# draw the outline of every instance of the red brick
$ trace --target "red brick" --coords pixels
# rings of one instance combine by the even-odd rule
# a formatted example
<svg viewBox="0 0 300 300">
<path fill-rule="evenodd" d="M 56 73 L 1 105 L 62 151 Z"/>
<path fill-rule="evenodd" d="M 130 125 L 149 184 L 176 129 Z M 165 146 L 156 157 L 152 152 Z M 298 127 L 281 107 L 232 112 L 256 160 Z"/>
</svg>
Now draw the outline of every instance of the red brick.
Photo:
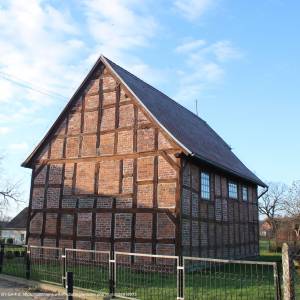
<svg viewBox="0 0 300 300">
<path fill-rule="evenodd" d="M 140 238 L 151 239 L 152 237 L 152 220 L 153 218 L 151 213 L 137 213 L 136 216 L 135 235 L 136 238 Z"/>
<path fill-rule="evenodd" d="M 130 100 L 130 97 L 128 96 L 123 88 L 121 88 L 120 93 L 120 102 L 122 102 Z"/>
<path fill-rule="evenodd" d="M 30 224 L 30 233 L 35 233 L 40 234 L 42 232 L 43 218 L 43 213 L 36 213 L 32 218 Z"/>
<path fill-rule="evenodd" d="M 68 163 L 66 164 L 65 165 L 64 183 L 63 194 L 66 195 L 70 195 L 72 192 L 73 177 L 74 173 L 74 164 L 72 163 Z"/>
<path fill-rule="evenodd" d="M 101 135 L 100 140 L 100 155 L 112 155 L 114 152 L 114 147 L 115 133 L 109 133 Z"/>
<path fill-rule="evenodd" d="M 61 226 L 60 230 L 61 234 L 66 235 L 72 235 L 73 233 L 74 219 L 74 215 L 72 214 L 62 214 L 61 217 Z"/>
<path fill-rule="evenodd" d="M 59 207 L 60 189 L 61 188 L 58 188 L 48 187 L 47 194 L 47 208 L 57 208 Z"/>
<path fill-rule="evenodd" d="M 116 160 L 112 160 L 108 161 L 104 161 L 100 162 L 99 179 L 99 194 L 107 194 L 109 195 L 114 194 L 118 194 L 119 192 L 119 187 L 120 165 L 120 161 Z"/>
<path fill-rule="evenodd" d="M 132 176 L 133 174 L 133 159 L 127 159 L 123 160 L 123 176 Z"/>
<path fill-rule="evenodd" d="M 91 235 L 92 225 L 92 213 L 78 213 L 77 228 L 77 235 L 80 236 L 89 236 Z"/>
<path fill-rule="evenodd" d="M 109 74 L 105 74 L 107 75 L 103 76 L 103 87 L 104 91 L 106 89 L 114 89 L 116 86 L 116 82 L 114 78 Z"/>
<path fill-rule="evenodd" d="M 79 151 L 79 137 L 69 137 L 68 139 L 67 137 L 66 152 L 66 157 L 68 158 L 72 158 L 78 157 Z"/>
<path fill-rule="evenodd" d="M 39 209 L 43 208 L 44 202 L 44 188 L 33 188 L 32 195 L 32 209 Z"/>
<path fill-rule="evenodd" d="M 158 161 L 158 175 L 159 179 L 167 179 L 176 178 L 177 176 L 176 170 L 161 156 L 159 156 Z"/>
<path fill-rule="evenodd" d="M 116 208 L 132 208 L 132 198 L 128 197 L 117 197 L 116 200 Z"/>
<path fill-rule="evenodd" d="M 174 148 L 168 139 L 160 132 L 158 134 L 158 148 L 161 149 L 170 149 Z"/>
<path fill-rule="evenodd" d="M 117 152 L 120 154 L 124 154 L 131 153 L 133 150 L 133 131 L 131 130 L 127 130 L 129 131 L 122 131 L 118 132 L 118 139 Z"/>
<path fill-rule="evenodd" d="M 61 164 L 52 164 L 50 165 L 49 174 L 49 184 L 61 184 L 62 180 L 62 171 L 63 165 Z"/>
<path fill-rule="evenodd" d="M 98 78 L 94 80 L 90 80 L 89 84 L 85 91 L 85 92 L 87 95 L 86 94 L 86 98 L 89 97 L 90 94 L 94 94 L 99 92 L 99 78 Z M 85 100 L 86 102 L 86 99 Z"/>
<path fill-rule="evenodd" d="M 153 207 L 153 184 L 144 184 L 142 185 L 138 185 L 137 194 L 137 206 L 146 208 L 147 207 L 149 208 Z"/>
<path fill-rule="evenodd" d="M 97 213 L 96 216 L 96 233 L 95 231 L 96 236 L 103 237 L 110 237 L 111 235 L 111 226 L 112 214 L 110 213 Z"/>
<path fill-rule="evenodd" d="M 114 104 L 116 101 L 116 92 L 114 91 L 110 91 L 108 92 L 104 92 L 103 95 L 103 105 L 106 106 L 104 105 Z"/>
<path fill-rule="evenodd" d="M 91 112 L 85 112 L 84 115 L 84 132 L 89 133 L 94 133 L 97 131 L 98 117 L 98 111 L 93 111 Z"/>
<path fill-rule="evenodd" d="M 132 218 L 132 214 L 126 213 L 119 213 L 115 214 L 115 238 L 130 238 L 131 236 Z"/>
<path fill-rule="evenodd" d="M 48 234 L 56 234 L 57 215 L 56 213 L 47 213 L 46 216 L 46 221 L 45 232 Z"/>
<path fill-rule="evenodd" d="M 137 124 L 140 125 L 145 124 L 149 124 L 150 122 L 149 120 L 143 112 L 139 109 L 138 110 L 138 117 Z"/>
<path fill-rule="evenodd" d="M 40 173 L 36 174 L 34 180 L 34 184 L 45 184 L 46 178 L 47 166 L 45 166 L 38 172 Z M 35 171 L 41 166 L 39 165 L 37 165 L 35 169 Z"/>
<path fill-rule="evenodd" d="M 134 192 L 133 191 L 133 177 L 131 176 L 132 177 L 127 177 L 123 178 L 122 183 L 122 193 L 126 194 Z"/>
<path fill-rule="evenodd" d="M 157 216 L 157 238 L 160 239 L 170 239 L 175 238 L 175 225 L 171 219 L 169 218 L 167 214 L 163 213 L 158 213 Z"/>
<path fill-rule="evenodd" d="M 86 111 L 88 109 L 94 109 L 98 107 L 99 105 L 99 95 L 97 94 L 95 95 L 86 95 L 85 100 L 85 107 Z"/>
<path fill-rule="evenodd" d="M 136 253 L 147 254 L 152 254 L 152 244 L 150 243 L 135 243 L 135 251 Z M 148 256 L 135 256 L 134 260 L 136 264 L 151 264 L 152 260 L 152 258 Z"/>
<path fill-rule="evenodd" d="M 82 143 L 82 147 L 81 156 L 95 156 L 96 154 L 96 135 L 91 135 L 87 136 L 83 136 Z"/>
<path fill-rule="evenodd" d="M 51 158 L 53 159 L 62 158 L 63 152 L 63 141 L 65 140 L 58 138 L 54 138 L 51 144 Z"/>
<path fill-rule="evenodd" d="M 164 208 L 175 207 L 176 193 L 176 183 L 159 183 L 158 186 L 158 206 L 162 208 Z"/>
<path fill-rule="evenodd" d="M 153 180 L 154 172 L 154 157 L 152 156 L 148 157 L 141 157 L 137 159 L 137 178 L 139 181 L 144 180 Z"/>
<path fill-rule="evenodd" d="M 101 124 L 101 131 L 115 129 L 115 107 L 111 107 L 113 108 L 107 108 L 103 110 Z"/>
<path fill-rule="evenodd" d="M 68 130 L 68 134 L 76 134 L 80 133 L 81 121 L 81 114 L 79 113 L 70 113 L 69 115 Z"/>
<path fill-rule="evenodd" d="M 119 127 L 124 127 L 133 126 L 134 120 L 134 106 L 131 104 L 127 105 L 121 105 L 119 109 Z"/>
<path fill-rule="evenodd" d="M 95 169 L 95 163 L 93 162 L 89 163 L 87 162 L 77 163 L 76 189 L 76 193 L 79 194 L 93 194 L 94 192 Z"/>
<path fill-rule="evenodd" d="M 150 151 L 154 150 L 154 129 L 152 128 L 147 128 L 145 129 L 138 129 L 137 132 L 137 151 L 139 152 Z"/>
</svg>

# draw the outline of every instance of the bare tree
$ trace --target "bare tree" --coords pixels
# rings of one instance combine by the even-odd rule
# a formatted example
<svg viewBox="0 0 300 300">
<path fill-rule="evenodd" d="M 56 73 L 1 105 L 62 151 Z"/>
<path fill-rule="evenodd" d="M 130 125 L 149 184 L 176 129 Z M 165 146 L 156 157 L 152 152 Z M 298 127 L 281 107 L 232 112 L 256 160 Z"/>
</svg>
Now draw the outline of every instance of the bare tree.
<svg viewBox="0 0 300 300">
<path fill-rule="evenodd" d="M 9 178 L 5 178 L 3 169 L 1 167 L 1 162 L 3 159 L 3 157 L 0 157 L 0 217 L 4 217 L 3 215 L 3 211 L 8 207 L 11 202 L 23 202 L 20 200 L 20 196 L 19 189 L 20 183 L 19 181 L 13 182 L 14 181 L 7 179 Z"/>
<path fill-rule="evenodd" d="M 298 181 L 294 181 L 289 188 L 287 198 L 285 202 L 285 209 L 289 217 L 300 217 L 300 180 L 296 180 Z"/>
<path fill-rule="evenodd" d="M 268 183 L 269 187 L 268 192 L 261 197 L 259 201 L 259 212 L 266 217 L 266 220 L 269 224 L 271 226 L 273 235 L 275 238 L 276 248 L 277 246 L 277 239 L 276 239 L 279 222 L 277 217 L 280 217 L 284 211 L 287 197 L 288 188 L 286 184 L 275 182 Z"/>
</svg>

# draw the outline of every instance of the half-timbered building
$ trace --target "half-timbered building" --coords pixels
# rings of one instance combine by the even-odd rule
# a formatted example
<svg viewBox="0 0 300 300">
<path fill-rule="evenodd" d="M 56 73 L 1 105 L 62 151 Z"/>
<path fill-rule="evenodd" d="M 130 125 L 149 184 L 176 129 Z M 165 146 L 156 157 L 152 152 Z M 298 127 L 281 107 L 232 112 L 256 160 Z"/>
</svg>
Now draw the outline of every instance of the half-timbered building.
<svg viewBox="0 0 300 300">
<path fill-rule="evenodd" d="M 219 257 L 243 257 L 257 255 L 259 230 L 257 200 L 257 187 L 266 185 L 238 159 L 227 145 L 206 122 L 162 93 L 108 59 L 101 56 L 44 138 L 22 165 L 32 169 L 32 175 L 27 234 L 29 244 L 49 246 L 162 254 Z"/>
</svg>

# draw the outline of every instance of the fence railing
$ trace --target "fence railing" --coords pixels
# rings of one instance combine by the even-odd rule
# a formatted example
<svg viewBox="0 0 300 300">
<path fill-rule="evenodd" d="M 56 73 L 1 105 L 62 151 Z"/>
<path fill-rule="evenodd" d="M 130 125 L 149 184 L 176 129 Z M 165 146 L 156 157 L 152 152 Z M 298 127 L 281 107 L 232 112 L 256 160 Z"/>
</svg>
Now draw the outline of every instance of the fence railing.
<svg viewBox="0 0 300 300">
<path fill-rule="evenodd" d="M 72 273 L 74 287 L 94 291 L 103 295 L 111 295 L 127 299 L 222 299 L 262 299 L 280 299 L 279 282 L 276 263 L 255 261 L 227 260 L 206 258 L 184 257 L 121 252 L 116 252 L 33 246 L 6 246 L 2 245 L 0 253 L 0 271 L 5 274 L 58 284 L 65 285 L 66 273 Z"/>
<path fill-rule="evenodd" d="M 258 299 L 279 299 L 277 292 L 277 282 L 278 276 L 276 263 L 267 262 L 236 260 L 228 260 L 204 258 L 187 257 L 183 257 L 184 269 L 184 299 Z"/>
</svg>

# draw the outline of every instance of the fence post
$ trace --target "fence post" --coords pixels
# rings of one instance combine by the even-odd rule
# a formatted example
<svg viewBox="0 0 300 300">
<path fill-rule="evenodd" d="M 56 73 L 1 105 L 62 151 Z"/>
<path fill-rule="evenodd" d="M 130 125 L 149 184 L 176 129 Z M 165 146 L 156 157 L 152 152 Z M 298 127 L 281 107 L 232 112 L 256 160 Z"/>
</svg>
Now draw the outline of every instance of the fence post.
<svg viewBox="0 0 300 300">
<path fill-rule="evenodd" d="M 30 247 L 31 246 L 27 245 L 27 249 L 25 258 L 26 260 L 26 279 L 30 279 L 30 262 L 31 264 L 30 259 Z"/>
<path fill-rule="evenodd" d="M 73 300 L 73 272 L 66 272 L 66 286 L 67 296 L 67 300 Z"/>
<path fill-rule="evenodd" d="M 284 243 L 282 249 L 282 258 L 283 278 L 283 299 L 286 300 L 295 300 L 294 277 L 293 268 L 293 259 L 291 253 L 291 251 L 287 243 Z"/>
<path fill-rule="evenodd" d="M 280 280 L 278 270 L 278 266 L 276 262 L 275 261 L 273 265 L 274 279 L 275 296 L 275 300 L 281 300 L 281 291 Z"/>
<path fill-rule="evenodd" d="M 0 273 L 2 273 L 3 265 L 4 253 L 4 249 L 5 245 L 3 244 L 1 244 L 0 255 Z"/>
<path fill-rule="evenodd" d="M 115 279 L 116 273 L 115 275 L 116 269 L 116 259 L 114 251 L 110 251 L 109 264 L 109 268 L 110 272 L 109 277 L 109 293 L 114 299 L 115 295 L 115 283 L 116 285 Z"/>
<path fill-rule="evenodd" d="M 63 287 L 66 287 L 66 276 L 65 278 L 66 274 L 66 253 L 65 248 L 62 248 L 62 253 L 61 257 L 62 261 L 62 283 Z"/>
<path fill-rule="evenodd" d="M 177 299 L 183 300 L 184 298 L 184 263 L 183 258 L 182 256 L 178 256 L 177 273 Z"/>
</svg>

